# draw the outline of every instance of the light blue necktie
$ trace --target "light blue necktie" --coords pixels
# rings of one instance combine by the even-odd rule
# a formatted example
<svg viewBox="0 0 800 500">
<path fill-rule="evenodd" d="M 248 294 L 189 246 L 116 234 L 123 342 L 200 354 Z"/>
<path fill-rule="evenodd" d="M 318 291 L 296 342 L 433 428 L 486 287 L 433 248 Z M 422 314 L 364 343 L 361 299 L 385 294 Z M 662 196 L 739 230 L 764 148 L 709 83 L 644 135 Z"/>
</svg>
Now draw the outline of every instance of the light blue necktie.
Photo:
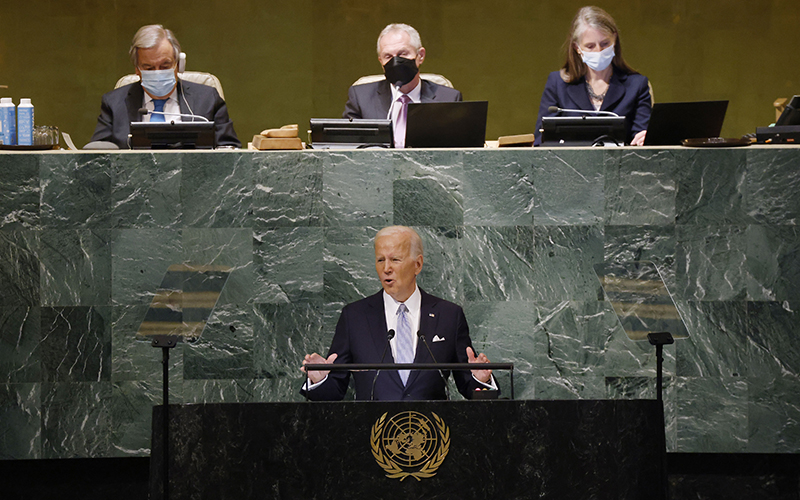
<svg viewBox="0 0 800 500">
<path fill-rule="evenodd" d="M 160 112 L 164 112 L 164 106 L 167 99 L 153 99 L 154 107 L 154 111 Z M 157 114 L 153 113 L 155 114 L 151 114 L 150 121 L 153 122 L 165 122 L 165 114 Z"/>
<path fill-rule="evenodd" d="M 406 305 L 401 303 L 397 311 L 398 316 L 397 325 L 397 342 L 396 346 L 397 354 L 397 363 L 411 363 L 414 361 L 413 342 L 411 328 Z M 406 384 L 410 371 L 408 370 L 397 370 L 404 385 Z"/>
</svg>

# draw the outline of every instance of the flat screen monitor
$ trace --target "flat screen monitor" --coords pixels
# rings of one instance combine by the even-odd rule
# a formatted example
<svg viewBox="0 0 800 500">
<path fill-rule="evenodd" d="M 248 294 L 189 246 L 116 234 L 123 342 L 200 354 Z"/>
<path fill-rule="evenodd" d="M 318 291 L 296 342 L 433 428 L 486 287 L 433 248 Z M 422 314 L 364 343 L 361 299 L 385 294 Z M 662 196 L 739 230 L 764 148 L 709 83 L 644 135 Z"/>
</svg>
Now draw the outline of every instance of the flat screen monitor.
<svg viewBox="0 0 800 500">
<path fill-rule="evenodd" d="M 776 126 L 800 125 L 800 95 L 795 95 L 786 106 L 784 110 L 781 114 L 776 123 Z"/>
<path fill-rule="evenodd" d="M 173 149 L 177 150 L 190 149 L 214 149 L 216 145 L 214 122 L 131 122 L 130 149 Z"/>
<path fill-rule="evenodd" d="M 656 103 L 653 106 L 644 144 L 646 146 L 679 146 L 684 139 L 695 139 L 719 137 L 728 105 L 728 100 L 706 101 L 684 102 Z"/>
<path fill-rule="evenodd" d="M 381 120 L 371 119 L 312 119 L 310 120 L 311 138 L 311 148 L 316 149 L 350 149 L 374 147 L 390 148 L 393 144 L 392 127 L 391 120 L 385 119 Z"/>
<path fill-rule="evenodd" d="M 456 102 L 438 102 L 412 103 L 408 104 L 407 124 L 405 146 L 409 148 L 482 148 L 485 143 L 485 135 L 488 110 L 488 101 L 460 101 Z"/>
<path fill-rule="evenodd" d="M 542 118 L 542 146 L 592 146 L 606 144 L 624 145 L 626 137 L 625 116 L 586 116 L 559 116 Z"/>
</svg>

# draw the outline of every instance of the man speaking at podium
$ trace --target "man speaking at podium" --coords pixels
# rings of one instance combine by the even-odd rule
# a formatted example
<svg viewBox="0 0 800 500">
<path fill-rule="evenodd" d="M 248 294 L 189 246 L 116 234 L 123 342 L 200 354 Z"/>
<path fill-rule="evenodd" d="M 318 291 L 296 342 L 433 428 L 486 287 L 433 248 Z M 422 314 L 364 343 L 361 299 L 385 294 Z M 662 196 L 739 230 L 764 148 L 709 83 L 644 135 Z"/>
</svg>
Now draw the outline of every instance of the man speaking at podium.
<svg viewBox="0 0 800 500">
<path fill-rule="evenodd" d="M 474 363 L 478 364 L 490 362 L 483 353 L 476 356 L 472 348 L 467 322 L 462 307 L 428 294 L 416 286 L 416 278 L 423 266 L 423 251 L 421 238 L 411 227 L 391 226 L 379 231 L 374 240 L 376 270 L 384 291 L 345 306 L 341 313 L 327 359 L 316 353 L 305 356 L 303 364 L 344 363 Z M 438 400 L 447 398 L 444 379 L 449 373 L 445 371 L 384 370 L 379 372 L 363 371 L 353 373 L 357 400 Z M 301 392 L 311 400 L 342 400 L 348 387 L 350 372 L 309 371 Z M 462 371 L 452 372 L 459 392 L 467 398 L 471 398 L 471 392 L 482 388 L 497 389 L 490 370 L 475 369 L 470 372 Z"/>
<path fill-rule="evenodd" d="M 379 61 L 384 71 L 385 79 L 377 82 L 351 86 L 348 92 L 348 98 L 343 117 L 357 119 L 391 119 L 394 126 L 395 147 L 402 148 L 405 144 L 405 134 L 407 103 L 444 102 L 462 101 L 462 95 L 458 90 L 420 79 L 419 67 L 424 60 L 426 53 L 417 30 L 407 24 L 390 24 L 383 29 L 378 38 L 377 46 Z"/>
<path fill-rule="evenodd" d="M 131 122 L 142 121 L 192 121 L 191 116 L 182 119 L 180 115 L 196 115 L 215 122 L 216 146 L 241 147 L 228 114 L 226 104 L 215 88 L 201 84 L 184 81 L 178 78 L 178 65 L 180 45 L 172 32 L 160 25 L 147 25 L 139 29 L 135 35 L 130 50 L 130 56 L 140 81 L 119 88 L 105 94 L 102 99 L 101 110 L 91 142 L 100 141 L 112 142 L 122 149 L 128 149 L 128 138 Z M 143 115 L 140 110 L 147 110 Z"/>
</svg>

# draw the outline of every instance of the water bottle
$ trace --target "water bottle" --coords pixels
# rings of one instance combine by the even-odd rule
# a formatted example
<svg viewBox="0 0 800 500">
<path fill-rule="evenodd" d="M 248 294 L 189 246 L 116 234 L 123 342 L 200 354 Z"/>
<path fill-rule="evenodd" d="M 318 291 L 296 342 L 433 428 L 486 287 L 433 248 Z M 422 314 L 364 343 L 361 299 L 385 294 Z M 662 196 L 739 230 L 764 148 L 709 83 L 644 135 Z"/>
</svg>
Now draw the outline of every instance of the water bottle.
<svg viewBox="0 0 800 500">
<path fill-rule="evenodd" d="M 17 137 L 16 130 L 16 108 L 10 97 L 0 98 L 0 119 L 2 130 L 2 141 L 4 145 L 15 145 Z"/>
<path fill-rule="evenodd" d="M 18 145 L 33 145 L 34 110 L 32 103 L 30 98 L 22 98 L 18 107 Z"/>
</svg>

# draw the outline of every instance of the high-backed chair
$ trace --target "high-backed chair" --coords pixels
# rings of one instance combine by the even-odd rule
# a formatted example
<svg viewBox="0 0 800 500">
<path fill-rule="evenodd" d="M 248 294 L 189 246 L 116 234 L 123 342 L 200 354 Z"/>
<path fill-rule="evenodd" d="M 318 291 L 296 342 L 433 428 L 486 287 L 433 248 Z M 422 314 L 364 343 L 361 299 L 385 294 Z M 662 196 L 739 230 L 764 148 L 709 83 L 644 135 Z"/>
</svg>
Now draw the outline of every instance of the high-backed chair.
<svg viewBox="0 0 800 500">
<path fill-rule="evenodd" d="M 454 88 L 452 83 L 448 79 L 441 75 L 429 73 L 421 73 L 420 75 L 421 79 L 444 86 L 451 88 Z M 381 75 L 370 75 L 359 78 L 353 85 L 359 85 L 371 83 L 385 79 L 385 75 L 379 74 Z"/>
<path fill-rule="evenodd" d="M 224 93 L 220 82 L 218 78 L 212 74 L 206 72 L 186 71 L 178 74 L 179 78 L 193 83 L 197 83 L 213 87 L 216 89 L 222 99 L 224 100 Z M 139 81 L 139 76 L 135 74 L 129 74 L 119 79 L 115 85 L 115 89 Z"/>
</svg>

